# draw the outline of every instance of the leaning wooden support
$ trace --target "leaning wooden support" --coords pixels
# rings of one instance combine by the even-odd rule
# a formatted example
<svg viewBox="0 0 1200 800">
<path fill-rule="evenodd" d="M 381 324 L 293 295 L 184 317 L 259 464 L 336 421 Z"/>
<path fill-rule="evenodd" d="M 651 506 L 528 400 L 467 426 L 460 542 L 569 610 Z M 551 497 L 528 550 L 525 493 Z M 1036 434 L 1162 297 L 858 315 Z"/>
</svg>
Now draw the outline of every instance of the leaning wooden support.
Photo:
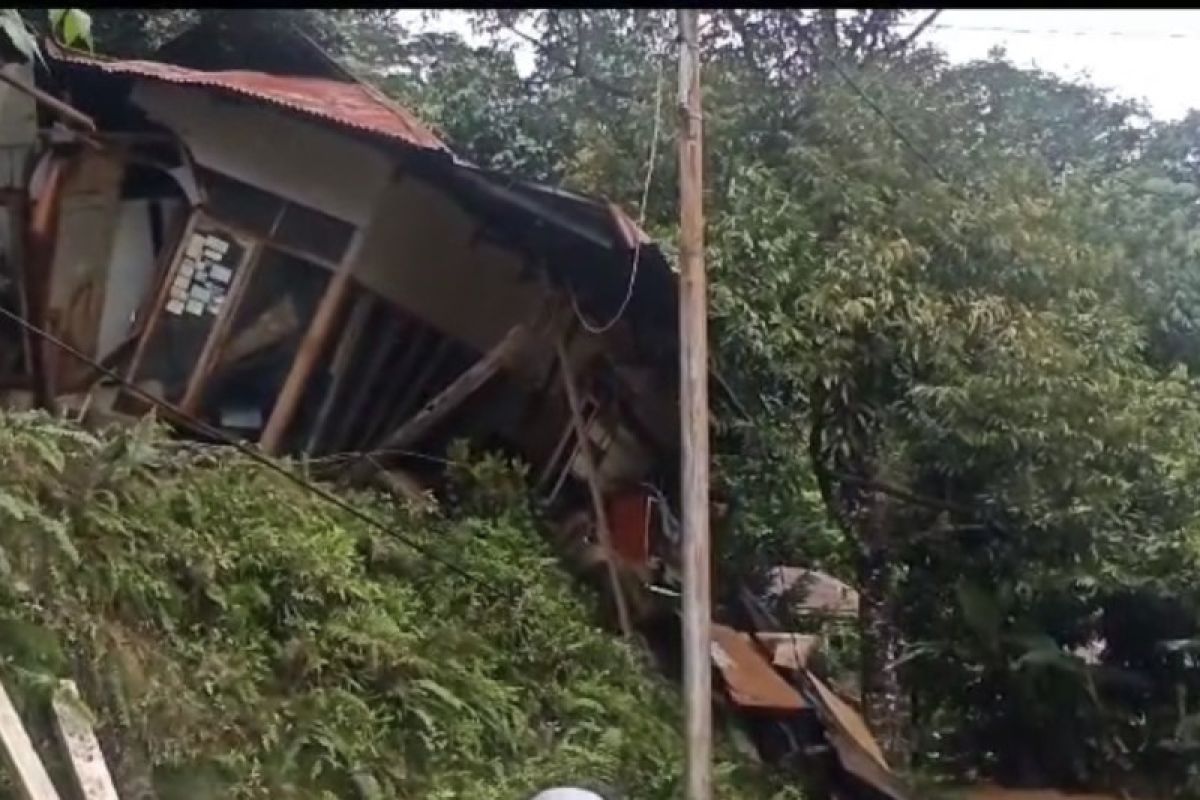
<svg viewBox="0 0 1200 800">
<path fill-rule="evenodd" d="M 70 105 L 33 85 L 29 84 L 5 70 L 0 70 L 0 80 L 32 98 L 37 102 L 49 108 L 62 118 L 71 122 L 89 132 L 96 133 L 97 127 L 92 118 Z"/>
<path fill-rule="evenodd" d="M 580 444 L 579 452 L 583 459 L 587 482 L 593 503 L 600 543 L 604 551 L 612 590 L 622 633 L 628 638 L 632 637 L 633 631 L 626 599 L 618 572 L 615 552 L 611 543 L 611 537 L 604 500 L 599 482 L 577 391 L 564 342 L 561 338 L 556 342 L 561 373 L 577 440 Z"/>
<path fill-rule="evenodd" d="M 525 348 L 530 339 L 527 328 L 519 323 L 511 329 L 505 337 L 477 362 L 434 397 L 416 414 L 372 448 L 377 452 L 404 449 L 420 439 L 448 416 L 510 362 L 514 356 Z M 363 460 L 353 471 L 351 478 L 361 480 L 369 476 L 375 468 L 369 460 Z"/>
<path fill-rule="evenodd" d="M 59 740 L 68 756 L 79 797 L 83 800 L 118 800 L 118 795 L 93 728 L 74 681 L 64 680 L 59 683 L 52 699 L 55 727 Z"/>
<path fill-rule="evenodd" d="M 260 437 L 259 445 L 267 453 L 277 453 L 299 407 L 301 398 L 316 367 L 319 359 L 330 337 L 340 310 L 351 293 L 353 269 L 365 238 L 364 230 L 359 229 L 355 234 L 350 246 L 329 282 L 313 316 L 311 324 L 300 342 L 290 370 L 277 397 L 272 412 Z"/>
<path fill-rule="evenodd" d="M 25 800 L 58 800 L 58 794 L 33 746 L 16 710 L 4 686 L 0 683 L 0 742 L 3 746 L 5 760 L 21 797 Z"/>
</svg>

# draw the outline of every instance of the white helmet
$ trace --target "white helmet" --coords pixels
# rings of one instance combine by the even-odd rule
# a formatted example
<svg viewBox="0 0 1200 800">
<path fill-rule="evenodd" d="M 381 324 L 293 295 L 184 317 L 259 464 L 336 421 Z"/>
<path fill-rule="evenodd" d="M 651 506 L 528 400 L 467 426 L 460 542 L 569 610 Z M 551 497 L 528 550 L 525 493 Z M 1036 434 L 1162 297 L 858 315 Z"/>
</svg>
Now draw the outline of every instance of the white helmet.
<svg viewBox="0 0 1200 800">
<path fill-rule="evenodd" d="M 601 796 L 591 791 L 582 789 L 561 787 L 563 788 L 554 788 L 543 791 L 536 795 L 532 800 L 605 800 Z"/>
</svg>

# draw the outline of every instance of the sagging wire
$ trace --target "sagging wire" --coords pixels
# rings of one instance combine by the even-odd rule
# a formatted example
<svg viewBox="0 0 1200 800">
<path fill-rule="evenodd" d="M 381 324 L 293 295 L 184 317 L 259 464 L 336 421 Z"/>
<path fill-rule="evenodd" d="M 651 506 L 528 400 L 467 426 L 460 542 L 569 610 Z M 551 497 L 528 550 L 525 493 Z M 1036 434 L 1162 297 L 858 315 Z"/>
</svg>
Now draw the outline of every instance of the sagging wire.
<svg viewBox="0 0 1200 800">
<path fill-rule="evenodd" d="M 254 447 L 234 438 L 222 430 L 198 419 L 143 389 L 61 339 L 1 305 L 0 314 L 16 323 L 25 330 L 88 365 L 104 376 L 118 383 L 121 387 L 169 415 L 193 430 L 233 448 L 253 461 L 284 478 L 295 485 L 347 513 L 356 519 L 390 536 L 420 555 L 478 586 L 497 599 L 508 601 L 513 599 L 508 593 L 475 575 L 467 569 L 437 553 L 374 516 L 361 510 L 354 505 L 286 468 Z"/>
<path fill-rule="evenodd" d="M 649 196 L 653 178 L 661 129 L 663 87 L 665 56 L 659 55 L 656 81 L 654 115 L 648 160 L 640 203 L 638 224 L 640 233 L 645 228 Z M 630 275 L 623 300 L 611 319 L 601 325 L 596 325 L 588 320 L 580 308 L 575 293 L 570 291 L 572 308 L 582 328 L 593 335 L 601 335 L 612 329 L 624 315 L 632 298 L 639 270 L 642 241 L 640 234 L 635 244 L 630 270 Z"/>
</svg>

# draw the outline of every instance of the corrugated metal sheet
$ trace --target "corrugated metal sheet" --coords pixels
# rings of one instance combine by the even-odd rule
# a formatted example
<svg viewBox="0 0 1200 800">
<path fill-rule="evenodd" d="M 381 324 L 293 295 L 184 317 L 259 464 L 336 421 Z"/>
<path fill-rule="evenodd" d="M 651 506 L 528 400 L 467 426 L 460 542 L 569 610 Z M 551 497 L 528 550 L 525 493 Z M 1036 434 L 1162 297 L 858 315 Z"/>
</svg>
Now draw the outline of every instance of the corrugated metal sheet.
<svg viewBox="0 0 1200 800">
<path fill-rule="evenodd" d="M 967 800 L 1118 800 L 1114 795 L 1086 794 L 1077 794 L 1067 793 L 1055 790 L 1016 790 L 1006 789 L 990 786 L 983 786 L 965 790 L 959 795 Z"/>
<path fill-rule="evenodd" d="M 749 635 L 715 623 L 712 627 L 713 662 L 721 672 L 731 699 L 738 707 L 780 713 L 793 713 L 806 709 L 808 705 L 797 691 L 775 671 L 767 660 L 755 649 Z"/>
<path fill-rule="evenodd" d="M 785 632 L 757 632 L 756 637 L 772 653 L 773 665 L 784 669 L 797 670 L 807 668 L 809 659 L 818 651 L 822 644 L 820 636 Z"/>
<path fill-rule="evenodd" d="M 862 716 L 812 673 L 806 671 L 803 676 L 810 690 L 805 695 L 813 701 L 824 725 L 827 738 L 833 746 L 844 769 L 883 795 L 894 800 L 911 800 L 912 795 L 888 766 L 880 747 L 872 735 Z"/>
<path fill-rule="evenodd" d="M 375 89 L 364 84 L 343 82 L 320 78 L 283 76 L 249 71 L 206 72 L 152 61 L 106 59 L 48 44 L 46 50 L 53 60 L 86 67 L 111 74 L 155 80 L 180 85 L 203 87 L 251 98 L 342 126 L 378 135 L 418 148 L 449 152 L 448 147 L 408 111 Z"/>
</svg>

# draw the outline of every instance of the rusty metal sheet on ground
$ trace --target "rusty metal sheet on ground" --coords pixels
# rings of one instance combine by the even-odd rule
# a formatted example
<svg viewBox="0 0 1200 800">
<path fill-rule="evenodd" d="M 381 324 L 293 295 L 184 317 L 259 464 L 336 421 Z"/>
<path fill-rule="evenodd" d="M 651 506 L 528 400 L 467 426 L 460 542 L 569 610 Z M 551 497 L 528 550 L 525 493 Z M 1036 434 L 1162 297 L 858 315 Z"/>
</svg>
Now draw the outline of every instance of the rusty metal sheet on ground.
<svg viewBox="0 0 1200 800">
<path fill-rule="evenodd" d="M 783 712 L 797 712 L 809 707 L 800 694 L 779 675 L 767 660 L 755 647 L 749 635 L 715 623 L 712 627 L 712 660 L 723 676 L 731 698 L 735 704 L 742 708 Z"/>
<path fill-rule="evenodd" d="M 950 797 L 957 797 L 963 800 L 1118 800 L 1117 796 L 1097 794 L 1082 794 L 1068 793 L 1050 789 L 1026 789 L 1022 790 L 1008 789 L 992 786 L 981 786 L 965 789 L 959 789 L 952 793 Z"/>
<path fill-rule="evenodd" d="M 907 800 L 910 796 L 898 777 L 891 771 L 878 744 L 870 732 L 862 716 L 838 696 L 818 678 L 806 671 L 805 678 L 815 696 L 819 713 L 825 725 L 827 737 L 835 749 L 839 760 L 846 771 L 892 800 Z"/>
<path fill-rule="evenodd" d="M 759 641 L 772 653 L 774 665 L 783 669 L 797 670 L 807 667 L 809 659 L 821 647 L 821 637 L 814 635 L 792 633 L 758 632 L 756 635 Z"/>
</svg>

